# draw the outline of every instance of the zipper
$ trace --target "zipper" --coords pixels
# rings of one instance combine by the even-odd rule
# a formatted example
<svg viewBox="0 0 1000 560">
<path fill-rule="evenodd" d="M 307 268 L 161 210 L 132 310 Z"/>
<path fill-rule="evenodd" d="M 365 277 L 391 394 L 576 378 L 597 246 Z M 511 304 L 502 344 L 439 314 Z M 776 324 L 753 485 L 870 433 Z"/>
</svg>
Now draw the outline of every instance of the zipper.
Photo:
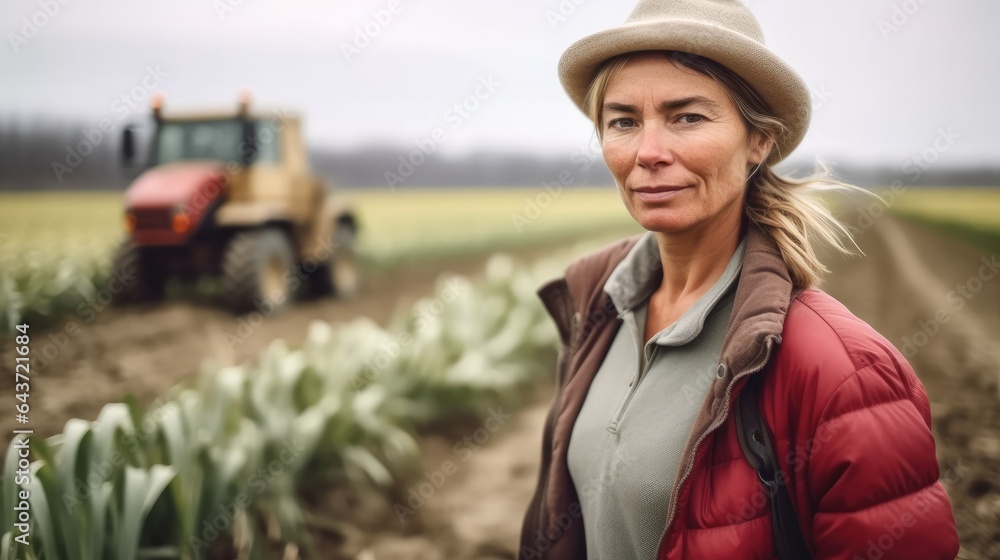
<svg viewBox="0 0 1000 560">
<path fill-rule="evenodd" d="M 724 422 L 728 416 L 727 412 L 710 425 L 697 439 L 690 455 L 690 460 L 676 486 L 676 494 L 672 496 L 669 513 L 660 539 L 657 555 L 662 549 L 665 537 L 676 513 L 678 496 L 682 487 L 692 470 L 696 454 L 701 443 Z M 743 378 L 760 371 L 767 365 L 775 343 L 780 343 L 781 339 L 780 335 L 768 335 L 765 342 L 766 348 L 765 357 L 758 366 L 736 375 L 728 385 L 723 400 L 723 410 L 728 411 L 732 389 L 736 382 Z"/>
<path fill-rule="evenodd" d="M 637 365 L 637 373 L 632 379 L 628 387 L 629 388 L 617 407 L 607 428 L 610 433 L 618 435 L 619 431 L 619 425 L 623 415 L 630 402 L 637 390 L 639 384 L 649 370 L 650 365 L 653 361 L 652 356 L 647 360 L 645 360 L 645 349 L 642 338 L 639 334 L 638 327 L 634 314 L 630 315 L 628 309 L 618 315 L 618 319 L 623 319 L 628 315 L 627 323 L 635 339 L 639 357 L 639 361 Z"/>
</svg>

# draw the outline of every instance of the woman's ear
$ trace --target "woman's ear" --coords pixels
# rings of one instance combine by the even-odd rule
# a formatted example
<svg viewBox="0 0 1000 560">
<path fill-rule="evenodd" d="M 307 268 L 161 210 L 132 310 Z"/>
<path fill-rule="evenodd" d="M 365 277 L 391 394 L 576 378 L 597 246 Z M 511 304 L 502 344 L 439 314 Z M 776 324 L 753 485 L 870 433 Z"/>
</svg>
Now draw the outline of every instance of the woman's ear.
<svg viewBox="0 0 1000 560">
<path fill-rule="evenodd" d="M 767 159 L 774 144 L 773 138 L 755 131 L 750 137 L 751 147 L 748 162 L 751 165 L 755 165 Z"/>
</svg>

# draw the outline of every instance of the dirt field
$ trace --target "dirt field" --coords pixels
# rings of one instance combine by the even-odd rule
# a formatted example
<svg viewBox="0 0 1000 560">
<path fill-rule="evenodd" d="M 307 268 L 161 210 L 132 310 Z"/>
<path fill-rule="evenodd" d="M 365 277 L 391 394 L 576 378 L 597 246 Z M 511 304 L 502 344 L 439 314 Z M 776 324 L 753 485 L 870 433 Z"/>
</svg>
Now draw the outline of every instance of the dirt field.
<svg viewBox="0 0 1000 560">
<path fill-rule="evenodd" d="M 1000 559 L 1000 334 L 1000 276 L 989 281 L 971 281 L 984 262 L 992 256 L 917 228 L 882 217 L 857 239 L 867 256 L 851 260 L 826 259 L 833 272 L 824 288 L 904 351 L 926 385 L 931 399 L 942 476 L 952 499 L 963 543 L 961 558 Z M 383 324 L 396 306 L 432 292 L 435 277 L 444 269 L 470 274 L 477 272 L 485 259 L 466 259 L 449 263 L 417 266 L 368 278 L 364 295 L 354 302 L 319 301 L 302 304 L 281 315 L 270 317 L 230 352 L 221 334 L 236 331 L 240 324 L 226 311 L 175 302 L 143 311 L 106 310 L 67 341 L 42 374 L 35 376 L 33 422 L 40 435 L 56 433 L 68 417 L 93 418 L 104 403 L 118 399 L 128 390 L 147 403 L 173 385 L 194 375 L 202 358 L 210 355 L 221 361 L 241 361 L 256 355 L 269 340 L 280 337 L 293 342 L 303 339 L 310 319 L 343 320 L 363 313 Z M 410 488 L 401 488 L 390 498 L 344 491 L 308 497 L 316 514 L 343 520 L 334 524 L 313 519 L 314 531 L 327 557 L 377 560 L 394 558 L 437 559 L 510 558 L 514 555 L 521 519 L 536 480 L 541 429 L 550 393 L 543 389 L 522 408 L 514 412 L 480 449 L 469 455 L 458 455 L 452 446 L 479 426 L 456 426 L 447 434 L 425 438 L 425 477 L 413 483 L 440 481 L 429 499 L 409 504 Z M 33 335 L 58 345 L 66 326 Z M 443 480 L 435 475 L 449 459 L 458 469 Z M 393 507 L 397 502 L 414 510 L 401 522 Z M 0 427 L 6 435 L 12 426 L 5 417 Z M 11 350 L 5 349 L 1 359 L 12 363 Z M 526 259 L 545 251 L 521 254 Z M 956 291 L 961 284 L 969 298 Z"/>
</svg>

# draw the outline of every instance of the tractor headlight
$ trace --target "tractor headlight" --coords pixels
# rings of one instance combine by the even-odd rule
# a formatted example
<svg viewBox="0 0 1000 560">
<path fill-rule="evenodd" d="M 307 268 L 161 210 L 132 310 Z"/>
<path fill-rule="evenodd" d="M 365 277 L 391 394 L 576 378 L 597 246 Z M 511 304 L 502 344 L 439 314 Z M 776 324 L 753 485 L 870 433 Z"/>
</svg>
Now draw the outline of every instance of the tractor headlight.
<svg viewBox="0 0 1000 560">
<path fill-rule="evenodd" d="M 176 233 L 186 233 L 190 228 L 191 224 L 190 219 L 183 207 L 175 207 L 172 212 L 171 223 L 172 230 Z"/>
</svg>

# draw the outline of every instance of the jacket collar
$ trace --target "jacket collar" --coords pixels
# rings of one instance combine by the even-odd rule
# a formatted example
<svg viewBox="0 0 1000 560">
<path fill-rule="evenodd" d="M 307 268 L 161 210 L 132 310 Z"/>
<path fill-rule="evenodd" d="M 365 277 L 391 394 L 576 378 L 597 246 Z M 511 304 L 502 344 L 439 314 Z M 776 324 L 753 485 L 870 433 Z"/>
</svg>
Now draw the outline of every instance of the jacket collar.
<svg viewBox="0 0 1000 560">
<path fill-rule="evenodd" d="M 793 297 L 794 286 L 786 263 L 773 239 L 752 222 L 747 229 L 746 249 L 743 259 L 743 266 L 736 291 L 733 311 L 721 353 L 721 361 L 729 370 L 730 376 L 761 362 L 768 352 L 764 342 L 770 337 L 780 342 L 784 320 Z"/>
<path fill-rule="evenodd" d="M 765 339 L 773 337 L 780 341 L 780 334 L 792 295 L 793 285 L 787 267 L 774 240 L 751 221 L 746 227 L 745 247 L 731 319 L 724 341 L 720 361 L 731 375 L 755 364 L 766 354 Z M 537 293 L 556 324 L 563 342 L 577 347 L 610 319 L 608 312 L 618 308 L 611 296 L 603 289 L 610 276 L 646 234 L 636 234 L 576 261 L 567 267 L 565 275 L 542 286 Z M 577 329 L 580 323 L 586 328 Z"/>
</svg>

